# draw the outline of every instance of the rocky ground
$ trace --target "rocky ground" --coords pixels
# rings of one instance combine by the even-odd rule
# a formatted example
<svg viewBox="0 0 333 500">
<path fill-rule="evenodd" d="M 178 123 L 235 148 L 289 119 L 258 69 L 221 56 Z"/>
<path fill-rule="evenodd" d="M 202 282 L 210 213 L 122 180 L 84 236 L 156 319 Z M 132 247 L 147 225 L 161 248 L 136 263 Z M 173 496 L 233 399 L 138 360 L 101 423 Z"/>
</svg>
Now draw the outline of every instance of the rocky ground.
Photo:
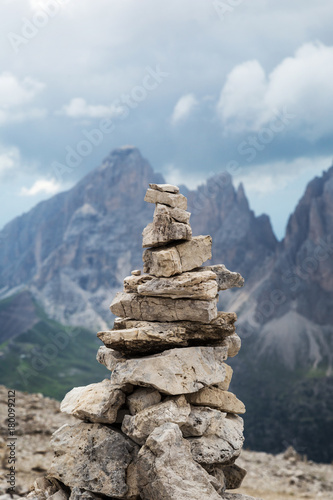
<svg viewBox="0 0 333 500">
<path fill-rule="evenodd" d="M 237 463 L 249 471 L 239 492 L 244 493 L 267 500 L 310 499 L 331 500 L 333 496 L 333 465 L 317 464 L 303 459 L 293 451 L 289 449 L 283 454 L 274 456 L 269 454 L 244 450 Z M 70 416 L 60 413 L 58 402 L 38 394 L 31 394 L 16 392 L 16 434 L 17 438 L 16 449 L 16 494 L 23 495 L 28 492 L 31 484 L 36 477 L 44 475 L 51 463 L 52 455 L 49 445 L 51 434 L 63 424 L 72 420 Z M 0 385 L 0 498 L 11 498 L 4 495 L 7 487 L 6 482 L 8 451 L 7 401 L 8 397 L 8 389 Z"/>
</svg>

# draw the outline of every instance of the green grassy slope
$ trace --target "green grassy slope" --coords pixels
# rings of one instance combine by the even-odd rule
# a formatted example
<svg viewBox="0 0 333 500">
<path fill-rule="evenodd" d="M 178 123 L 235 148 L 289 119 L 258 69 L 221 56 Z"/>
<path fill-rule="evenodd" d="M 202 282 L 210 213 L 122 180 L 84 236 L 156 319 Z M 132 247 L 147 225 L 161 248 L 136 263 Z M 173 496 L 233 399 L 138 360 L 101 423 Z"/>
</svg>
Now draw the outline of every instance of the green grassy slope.
<svg viewBox="0 0 333 500">
<path fill-rule="evenodd" d="M 0 344 L 0 383 L 8 387 L 29 392 L 40 392 L 47 396 L 61 400 L 68 391 L 75 386 L 86 385 L 110 376 L 110 372 L 96 361 L 96 352 L 101 343 L 91 331 L 78 327 L 68 327 L 60 324 L 48 318 L 42 310 L 35 303 L 35 320 L 34 325 L 18 335 Z M 0 302 L 2 310 L 10 305 L 10 299 Z"/>
</svg>

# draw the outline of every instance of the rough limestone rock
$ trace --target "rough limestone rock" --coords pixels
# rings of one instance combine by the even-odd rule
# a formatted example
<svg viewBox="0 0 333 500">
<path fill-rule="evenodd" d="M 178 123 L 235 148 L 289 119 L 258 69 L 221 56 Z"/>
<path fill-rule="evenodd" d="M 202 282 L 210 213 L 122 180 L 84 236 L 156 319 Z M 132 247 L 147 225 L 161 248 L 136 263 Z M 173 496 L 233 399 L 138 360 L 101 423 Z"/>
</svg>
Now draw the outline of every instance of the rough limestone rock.
<svg viewBox="0 0 333 500">
<path fill-rule="evenodd" d="M 216 480 L 219 485 L 220 483 L 221 493 L 221 497 L 224 498 L 224 494 L 226 489 L 226 480 L 223 471 L 223 466 L 220 464 L 201 464 L 204 469 L 211 475 L 209 476 L 215 477 Z"/>
<path fill-rule="evenodd" d="M 155 207 L 154 216 L 154 218 L 161 215 L 165 215 L 169 216 L 172 220 L 176 222 L 180 222 L 185 224 L 189 224 L 191 213 L 185 210 L 177 208 L 173 208 L 168 206 L 157 203 Z"/>
<path fill-rule="evenodd" d="M 225 478 L 225 481 L 226 489 L 236 489 L 240 487 L 247 473 L 248 472 L 244 469 L 235 464 L 230 465 L 221 467 Z M 211 474 L 214 475 L 216 474 Z"/>
<path fill-rule="evenodd" d="M 191 445 L 191 450 L 194 460 L 203 464 L 231 464 L 239 456 L 244 442 L 243 431 L 243 421 L 240 417 L 233 415 L 227 415 L 223 420 L 214 419 L 207 428 L 204 435 L 200 437 L 191 437 L 187 438 Z"/>
<path fill-rule="evenodd" d="M 214 426 L 217 428 L 222 425 L 225 419 L 227 414 L 211 408 L 207 407 L 199 407 L 191 406 L 191 412 L 185 424 L 180 427 L 184 437 L 195 437 L 202 436 L 207 433 L 207 429 Z"/>
<path fill-rule="evenodd" d="M 158 297 L 147 297 L 132 293 L 118 292 L 109 308 L 114 315 L 140 320 L 153 321 L 196 321 L 202 323 L 208 323 L 217 317 L 217 297 L 209 301 L 203 300 L 181 299 L 174 299 Z"/>
<path fill-rule="evenodd" d="M 225 363 L 224 364 L 226 371 L 226 376 L 224 381 L 214 386 L 223 391 L 228 391 L 231 381 L 233 373 L 233 370 L 230 366 Z M 228 355 L 230 358 L 229 354 L 229 350 L 228 353 Z"/>
<path fill-rule="evenodd" d="M 158 205 L 155 210 L 153 222 L 148 224 L 144 229 L 142 234 L 143 238 L 142 247 L 156 247 L 170 243 L 179 240 L 190 240 L 192 237 L 192 230 L 189 224 L 176 221 L 168 214 L 167 207 L 165 207 L 166 210 L 161 209 L 162 205 Z M 174 210 L 180 210 L 179 208 Z"/>
<path fill-rule="evenodd" d="M 211 300 L 215 298 L 218 292 L 216 276 L 212 271 L 198 272 L 193 271 L 184 273 L 168 278 L 159 278 L 148 275 L 143 275 L 138 277 L 132 276 L 125 278 L 124 283 L 124 291 L 138 293 L 139 295 L 175 298 L 186 298 L 206 300 Z"/>
<path fill-rule="evenodd" d="M 127 383 L 135 385 L 152 387 L 165 394 L 174 395 L 193 393 L 206 386 L 219 383 L 224 380 L 226 372 L 223 362 L 227 356 L 227 347 L 201 347 L 179 348 L 168 350 L 156 355 L 130 359 L 123 358 L 118 355 L 114 356 L 115 352 L 102 346 L 99 350 L 97 360 L 113 371 L 111 375 L 111 382 L 116 385 Z"/>
<path fill-rule="evenodd" d="M 179 188 L 180 187 L 169 184 L 162 184 L 150 183 L 149 186 L 151 189 L 163 192 L 173 193 L 175 194 L 179 193 Z"/>
<path fill-rule="evenodd" d="M 187 398 L 190 403 L 194 405 L 207 406 L 218 409 L 225 412 L 230 413 L 241 414 L 245 413 L 245 407 L 243 403 L 232 393 L 225 390 L 222 390 L 216 387 L 206 387 L 195 393 L 188 395 Z"/>
<path fill-rule="evenodd" d="M 185 397 L 182 395 L 147 408 L 133 416 L 125 416 L 122 427 L 122 431 L 135 442 L 141 445 L 144 444 L 149 434 L 156 428 L 168 422 L 176 423 L 180 426 L 186 423 L 187 420 L 191 411 L 191 407 L 187 402 Z"/>
<path fill-rule="evenodd" d="M 133 415 L 143 411 L 144 409 L 157 404 L 161 401 L 161 395 L 157 390 L 149 388 L 140 387 L 136 389 L 133 393 L 128 396 L 126 402 L 129 409 L 130 414 Z"/>
<path fill-rule="evenodd" d="M 159 248 L 146 249 L 143 254 L 144 272 L 159 277 L 168 277 L 198 268 L 211 257 L 211 252 L 212 240 L 210 236 L 197 236 L 186 242 Z"/>
<path fill-rule="evenodd" d="M 112 424 L 116 421 L 119 408 L 125 403 L 125 395 L 118 387 L 113 387 L 109 379 L 106 379 L 102 382 L 89 385 L 85 387 L 78 387 L 71 390 L 65 397 L 61 404 L 61 411 L 72 415 L 83 420 L 87 420 L 91 422 L 106 423 Z"/>
<path fill-rule="evenodd" d="M 261 500 L 263 499 L 251 497 L 247 495 L 230 493 L 225 492 L 227 493 L 224 493 L 222 499 L 225 500 Z"/>
<path fill-rule="evenodd" d="M 128 499 L 136 496 L 137 492 L 130 491 L 126 481 L 129 466 L 135 458 L 139 447 L 121 433 L 101 424 L 90 424 L 82 422 L 74 425 L 64 425 L 53 434 L 52 443 L 55 454 L 49 473 L 53 477 L 72 488 L 77 487 L 96 493 L 116 498 Z"/>
<path fill-rule="evenodd" d="M 177 194 L 171 193 L 165 191 L 161 191 L 153 189 L 148 189 L 145 196 L 144 201 L 151 203 L 158 203 L 172 207 L 181 209 L 186 210 L 187 208 L 187 201 L 186 197 L 181 194 Z"/>
<path fill-rule="evenodd" d="M 137 463 L 139 482 L 140 495 L 143 500 L 221 500 L 221 497 L 212 484 L 217 481 L 211 476 L 198 464 L 194 462 L 192 458 L 189 444 L 183 439 L 179 427 L 175 424 L 171 423 L 167 423 L 162 426 L 155 429 L 148 438 L 145 446 L 140 449 Z"/>
<path fill-rule="evenodd" d="M 86 491 L 76 487 L 72 489 L 71 494 L 69 498 L 69 500 L 81 500 L 79 499 L 88 500 L 102 499 L 102 497 L 96 495 L 88 491 Z"/>
<path fill-rule="evenodd" d="M 233 357 L 237 355 L 241 347 L 241 340 L 239 336 L 236 333 L 228 337 L 229 348 L 228 355 L 229 357 Z"/>
<path fill-rule="evenodd" d="M 239 288 L 244 286 L 244 278 L 238 273 L 229 271 L 223 264 L 221 264 L 210 266 L 205 266 L 199 269 L 205 272 L 207 269 L 215 273 L 217 281 L 219 291 L 229 289 L 235 287 Z"/>
<path fill-rule="evenodd" d="M 169 329 L 171 326 L 177 328 L 184 328 L 188 337 L 195 338 L 199 341 L 209 339 L 221 340 L 226 337 L 235 333 L 235 327 L 234 323 L 238 319 L 235 313 L 218 312 L 216 318 L 209 323 L 199 323 L 188 321 L 172 322 L 172 326 L 168 323 L 158 322 L 162 329 L 162 325 Z M 149 322 L 137 320 L 133 320 L 128 318 L 116 318 L 114 324 L 114 330 L 123 329 L 127 329 L 152 326 L 157 324 L 155 322 Z"/>
<path fill-rule="evenodd" d="M 201 345 L 211 345 L 226 346 L 228 349 L 228 357 L 234 356 L 238 351 L 235 350 L 235 343 L 234 336 L 239 337 L 235 334 L 225 338 L 203 332 L 202 337 L 199 331 L 197 335 L 192 335 L 182 327 L 171 327 L 174 323 L 142 322 L 142 326 L 128 329 L 99 332 L 98 336 L 106 347 L 116 350 L 127 356 L 131 356 L 146 355 L 158 353 L 171 348 Z"/>
</svg>

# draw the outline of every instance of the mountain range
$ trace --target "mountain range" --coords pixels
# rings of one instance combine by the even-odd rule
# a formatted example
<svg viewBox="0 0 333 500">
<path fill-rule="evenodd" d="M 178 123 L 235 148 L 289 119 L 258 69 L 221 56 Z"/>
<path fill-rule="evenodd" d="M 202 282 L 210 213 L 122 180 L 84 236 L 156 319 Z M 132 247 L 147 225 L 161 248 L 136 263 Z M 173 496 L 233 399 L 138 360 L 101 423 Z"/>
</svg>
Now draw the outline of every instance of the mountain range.
<svg viewBox="0 0 333 500">
<path fill-rule="evenodd" d="M 247 445 L 254 449 L 279 452 L 289 444 L 316 460 L 333 460 L 333 444 L 327 437 L 333 418 L 333 379 L 332 375 L 333 339 L 333 166 L 310 183 L 289 220 L 284 240 L 277 242 L 268 215 L 255 216 L 249 205 L 243 185 L 235 188 L 231 176 L 223 172 L 192 191 L 181 185 L 181 192 L 187 196 L 193 234 L 210 234 L 213 238 L 213 263 L 223 263 L 231 270 L 241 272 L 246 281 L 244 289 L 222 293 L 220 309 L 236 311 L 239 317 L 238 330 L 243 342 L 241 353 L 233 362 L 234 374 L 232 386 L 243 399 L 248 409 L 246 420 Z M 143 200 L 149 182 L 161 183 L 165 181 L 133 147 L 123 147 L 115 150 L 95 169 L 70 190 L 40 203 L 29 212 L 11 221 L 0 233 L 0 310 L 6 326 L 0 336 L 0 355 L 6 358 L 22 337 L 27 338 L 39 323 L 42 310 L 47 320 L 67 328 L 79 327 L 95 331 L 112 325 L 113 317 L 107 308 L 114 295 L 122 286 L 123 279 L 133 269 L 142 267 L 141 231 L 152 219 L 153 208 Z M 0 381 L 9 385 L 8 379 Z"/>
</svg>

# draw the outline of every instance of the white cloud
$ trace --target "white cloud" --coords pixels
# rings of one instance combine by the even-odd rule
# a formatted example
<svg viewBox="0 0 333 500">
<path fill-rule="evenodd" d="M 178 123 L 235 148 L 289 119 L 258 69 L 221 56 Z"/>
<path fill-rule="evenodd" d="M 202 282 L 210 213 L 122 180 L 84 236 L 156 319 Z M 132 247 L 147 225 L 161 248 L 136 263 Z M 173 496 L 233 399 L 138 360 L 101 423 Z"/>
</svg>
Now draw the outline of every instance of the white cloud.
<svg viewBox="0 0 333 500">
<path fill-rule="evenodd" d="M 4 110 L 23 105 L 32 101 L 38 93 L 42 91 L 45 87 L 43 83 L 28 77 L 27 77 L 20 81 L 10 72 L 7 71 L 0 74 L 0 108 Z"/>
<path fill-rule="evenodd" d="M 0 146 L 0 178 L 1 178 L 9 172 L 13 171 L 19 165 L 20 159 L 20 154 L 18 149 L 14 147 L 10 148 L 5 148 Z"/>
<path fill-rule="evenodd" d="M 259 165 L 247 172 L 245 171 L 235 176 L 235 182 L 243 182 L 247 193 L 253 196 L 264 197 L 273 193 L 282 192 L 293 183 L 298 182 L 303 178 L 310 179 L 321 174 L 322 170 L 327 170 L 332 163 L 332 158 L 327 156 L 312 158 L 300 157 L 292 161 L 278 161 L 265 164 Z"/>
<path fill-rule="evenodd" d="M 82 98 L 73 98 L 68 105 L 64 105 L 62 109 L 57 114 L 65 115 L 71 118 L 109 118 L 116 117 L 120 116 L 123 112 L 123 108 L 119 106 L 112 105 L 91 105 L 87 104 L 86 100 Z"/>
<path fill-rule="evenodd" d="M 55 194 L 62 189 L 61 185 L 54 179 L 49 180 L 45 179 L 38 179 L 30 188 L 22 187 L 20 192 L 21 196 L 34 196 L 38 195 L 42 193 L 50 195 Z"/>
<path fill-rule="evenodd" d="M 186 172 L 182 169 L 178 168 L 173 164 L 166 164 L 163 169 L 163 174 L 167 182 L 174 185 L 184 185 L 188 188 L 194 190 L 200 185 L 204 183 L 207 177 L 204 173 L 199 172 L 190 174 Z"/>
<path fill-rule="evenodd" d="M 188 118 L 191 113 L 195 108 L 198 104 L 198 101 L 192 92 L 181 97 L 177 102 L 174 108 L 171 119 L 172 123 L 175 124 Z"/>
<path fill-rule="evenodd" d="M 0 125 L 1 125 L 11 122 L 23 122 L 23 121 L 39 119 L 45 117 L 48 112 L 44 109 L 28 106 L 45 87 L 43 83 L 28 77 L 27 77 L 20 81 L 11 72 L 4 72 L 0 74 Z"/>
<path fill-rule="evenodd" d="M 226 132 L 257 131 L 267 123 L 272 117 L 274 110 L 286 109 L 295 115 L 293 126 L 297 128 L 296 133 L 310 140 L 314 140 L 333 131 L 333 123 L 328 103 L 333 101 L 333 87 L 331 83 L 333 78 L 333 46 L 325 46 L 321 42 L 303 44 L 296 52 L 294 56 L 285 58 L 268 76 L 258 61 L 248 61 L 235 67 L 228 75 L 220 96 L 218 107 L 218 111 Z"/>
</svg>

